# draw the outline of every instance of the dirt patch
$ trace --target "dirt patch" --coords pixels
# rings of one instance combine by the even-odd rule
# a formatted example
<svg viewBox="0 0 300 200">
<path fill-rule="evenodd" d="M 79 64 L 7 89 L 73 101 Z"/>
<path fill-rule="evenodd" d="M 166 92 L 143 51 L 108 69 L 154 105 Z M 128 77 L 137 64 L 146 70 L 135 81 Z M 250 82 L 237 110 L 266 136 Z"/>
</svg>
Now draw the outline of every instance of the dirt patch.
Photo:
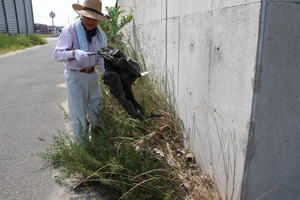
<svg viewBox="0 0 300 200">
<path fill-rule="evenodd" d="M 58 188 L 48 200 L 118 200 L 120 196 L 120 194 L 115 190 L 107 186 L 100 185 L 97 183 L 85 183 L 81 185 L 78 185 L 78 178 L 73 178 L 75 179 L 69 179 L 65 180 L 61 185 L 60 183 Z"/>
</svg>

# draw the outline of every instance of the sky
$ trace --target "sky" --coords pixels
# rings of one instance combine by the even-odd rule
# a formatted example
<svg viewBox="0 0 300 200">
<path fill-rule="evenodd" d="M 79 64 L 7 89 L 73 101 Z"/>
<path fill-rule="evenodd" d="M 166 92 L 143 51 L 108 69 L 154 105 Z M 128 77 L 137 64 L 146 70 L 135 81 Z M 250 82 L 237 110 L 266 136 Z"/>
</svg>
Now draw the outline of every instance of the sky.
<svg viewBox="0 0 300 200">
<path fill-rule="evenodd" d="M 33 7 L 34 23 L 39 23 L 43 24 L 52 25 L 52 19 L 49 15 L 52 10 L 55 14 L 55 16 L 53 20 L 55 26 L 63 26 L 67 25 L 73 21 L 78 15 L 72 8 L 72 4 L 76 4 L 78 1 L 82 5 L 84 0 L 36 0 L 32 0 Z M 107 11 L 105 9 L 106 6 L 111 7 L 115 6 L 116 0 L 101 0 L 102 2 L 102 12 L 107 15 Z"/>
</svg>

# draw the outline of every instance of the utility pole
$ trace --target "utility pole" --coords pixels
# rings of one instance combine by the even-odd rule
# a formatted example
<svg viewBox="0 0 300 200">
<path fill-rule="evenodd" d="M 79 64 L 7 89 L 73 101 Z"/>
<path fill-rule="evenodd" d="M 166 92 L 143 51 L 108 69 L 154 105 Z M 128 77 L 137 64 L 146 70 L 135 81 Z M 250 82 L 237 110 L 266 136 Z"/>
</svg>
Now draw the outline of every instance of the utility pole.
<svg viewBox="0 0 300 200">
<path fill-rule="evenodd" d="M 52 19 L 52 23 L 53 35 L 57 36 L 56 35 L 56 27 L 54 27 L 54 20 L 55 14 L 52 10 L 51 13 L 49 15 Z"/>
<path fill-rule="evenodd" d="M 77 0 L 77 4 L 79 4 L 79 0 Z M 80 16 L 79 12 L 78 15 L 79 16 Z"/>
</svg>

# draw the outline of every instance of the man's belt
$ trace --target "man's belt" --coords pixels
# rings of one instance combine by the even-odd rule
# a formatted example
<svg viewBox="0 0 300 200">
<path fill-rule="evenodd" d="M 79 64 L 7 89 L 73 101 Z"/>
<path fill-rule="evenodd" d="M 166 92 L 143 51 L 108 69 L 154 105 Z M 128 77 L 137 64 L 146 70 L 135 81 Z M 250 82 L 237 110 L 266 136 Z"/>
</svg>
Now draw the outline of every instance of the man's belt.
<svg viewBox="0 0 300 200">
<path fill-rule="evenodd" d="M 93 68 L 86 69 L 84 68 L 80 70 L 77 70 L 71 69 L 72 71 L 76 71 L 85 73 L 89 74 L 94 72 L 95 71 L 95 67 L 91 67 Z"/>
</svg>

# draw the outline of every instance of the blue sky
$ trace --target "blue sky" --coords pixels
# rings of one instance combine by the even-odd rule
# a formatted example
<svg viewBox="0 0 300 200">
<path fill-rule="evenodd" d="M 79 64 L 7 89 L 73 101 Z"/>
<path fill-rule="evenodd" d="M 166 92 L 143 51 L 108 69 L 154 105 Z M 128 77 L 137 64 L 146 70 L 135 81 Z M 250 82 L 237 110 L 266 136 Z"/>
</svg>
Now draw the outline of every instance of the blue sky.
<svg viewBox="0 0 300 200">
<path fill-rule="evenodd" d="M 56 15 L 54 19 L 54 25 L 59 26 L 64 26 L 72 22 L 78 14 L 73 10 L 72 5 L 73 4 L 78 2 L 82 4 L 84 0 L 36 0 L 32 0 L 33 7 L 34 21 L 35 23 L 39 23 L 43 24 L 52 25 L 52 20 L 49 15 L 52 10 Z M 111 7 L 115 5 L 116 1 L 114 0 L 102 0 L 102 12 L 106 14 L 107 14 L 105 7 L 107 6 Z"/>
</svg>

